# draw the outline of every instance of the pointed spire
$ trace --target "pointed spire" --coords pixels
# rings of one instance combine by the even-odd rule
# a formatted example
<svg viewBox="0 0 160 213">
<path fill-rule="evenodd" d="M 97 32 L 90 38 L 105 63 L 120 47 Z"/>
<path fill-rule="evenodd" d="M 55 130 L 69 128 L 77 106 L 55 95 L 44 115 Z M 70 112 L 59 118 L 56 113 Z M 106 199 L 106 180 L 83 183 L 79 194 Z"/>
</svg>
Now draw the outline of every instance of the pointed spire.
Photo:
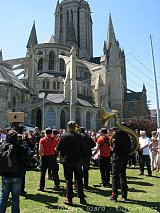
<svg viewBox="0 0 160 213">
<path fill-rule="evenodd" d="M 72 42 L 72 44 L 76 43 L 76 37 L 74 28 L 72 19 L 69 23 L 69 25 L 67 31 L 66 42 Z"/>
<path fill-rule="evenodd" d="M 55 11 L 55 15 L 61 14 L 60 13 L 60 7 L 59 0 L 57 0 L 57 3 Z"/>
<path fill-rule="evenodd" d="M 0 51 L 0 63 L 4 62 L 3 61 L 2 50 L 2 49 Z"/>
<path fill-rule="evenodd" d="M 106 46 L 108 50 L 110 47 L 111 41 L 112 43 L 113 36 L 116 36 L 114 34 L 114 30 L 112 22 L 111 13 L 109 15 L 109 21 L 108 28 L 107 37 Z"/>
<path fill-rule="evenodd" d="M 35 25 L 35 21 L 34 20 L 31 32 L 29 37 L 28 42 L 26 47 L 28 48 L 32 45 L 34 45 L 38 44 L 37 38 Z"/>
<path fill-rule="evenodd" d="M 146 93 L 146 88 L 144 83 L 143 86 L 142 92 L 145 93 Z"/>
</svg>

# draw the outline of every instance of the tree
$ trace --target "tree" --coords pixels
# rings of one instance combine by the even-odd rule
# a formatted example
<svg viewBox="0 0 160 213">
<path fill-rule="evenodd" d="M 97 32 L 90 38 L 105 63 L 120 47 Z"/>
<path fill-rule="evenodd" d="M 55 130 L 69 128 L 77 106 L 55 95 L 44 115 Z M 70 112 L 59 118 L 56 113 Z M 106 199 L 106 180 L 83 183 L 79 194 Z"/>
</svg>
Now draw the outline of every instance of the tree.
<svg viewBox="0 0 160 213">
<path fill-rule="evenodd" d="M 126 123 L 129 128 L 133 129 L 133 130 L 137 129 L 139 130 L 137 131 L 142 130 L 146 131 L 147 136 L 151 137 L 151 132 L 155 130 L 157 130 L 157 125 L 156 121 L 153 121 L 149 119 L 137 118 L 132 118 L 134 119 L 127 120 Z"/>
</svg>

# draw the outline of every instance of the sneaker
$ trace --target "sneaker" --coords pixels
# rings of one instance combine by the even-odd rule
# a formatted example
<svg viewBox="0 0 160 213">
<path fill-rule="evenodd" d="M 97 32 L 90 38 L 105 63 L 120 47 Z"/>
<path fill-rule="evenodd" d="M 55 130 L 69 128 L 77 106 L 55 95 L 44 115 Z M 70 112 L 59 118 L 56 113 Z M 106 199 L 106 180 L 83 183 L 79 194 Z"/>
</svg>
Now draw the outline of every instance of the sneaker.
<svg viewBox="0 0 160 213">
<path fill-rule="evenodd" d="M 72 206 L 73 205 L 72 200 L 73 199 L 67 199 L 62 202 L 66 205 Z"/>
<path fill-rule="evenodd" d="M 141 176 L 145 174 L 141 173 L 138 175 Z"/>
<path fill-rule="evenodd" d="M 127 198 L 122 198 L 122 202 L 127 202 Z"/>
<path fill-rule="evenodd" d="M 117 198 L 113 198 L 112 196 L 108 199 L 113 202 L 117 202 Z"/>
<path fill-rule="evenodd" d="M 80 204 L 83 204 L 84 205 L 88 203 L 86 201 L 85 198 L 80 198 Z"/>
<path fill-rule="evenodd" d="M 152 174 L 149 174 L 145 176 L 152 177 Z"/>
</svg>

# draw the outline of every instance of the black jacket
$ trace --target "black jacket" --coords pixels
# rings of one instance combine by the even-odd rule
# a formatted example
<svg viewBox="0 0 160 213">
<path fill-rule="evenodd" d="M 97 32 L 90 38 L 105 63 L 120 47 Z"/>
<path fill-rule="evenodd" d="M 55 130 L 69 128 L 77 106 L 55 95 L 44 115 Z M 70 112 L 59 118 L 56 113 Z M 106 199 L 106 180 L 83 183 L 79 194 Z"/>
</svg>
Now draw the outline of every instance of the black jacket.
<svg viewBox="0 0 160 213">
<path fill-rule="evenodd" d="M 91 157 L 92 156 L 92 152 L 91 149 L 96 146 L 96 144 L 91 137 L 84 133 L 81 133 L 83 146 L 84 157 Z"/>
<path fill-rule="evenodd" d="M 60 154 L 61 158 L 61 162 L 63 163 L 74 164 L 78 163 L 81 158 L 82 158 L 84 154 L 83 151 L 82 136 L 79 134 L 73 131 L 68 131 L 68 132 L 63 134 L 61 137 L 59 142 L 57 146 L 57 150 Z"/>
<path fill-rule="evenodd" d="M 19 143 L 21 142 L 15 142 L 17 143 L 13 144 L 16 150 L 17 157 L 17 161 L 18 165 L 17 166 L 18 168 L 16 172 L 1 173 L 1 176 L 13 178 L 20 178 L 24 176 L 26 171 L 26 163 L 28 156 L 28 151 L 27 147 L 26 147 L 21 144 Z"/>
<path fill-rule="evenodd" d="M 129 156 L 129 153 L 131 149 L 131 140 L 129 136 L 126 132 L 122 131 L 117 131 L 114 136 L 113 146 L 112 149 L 113 149 L 112 152 L 112 160 L 120 159 L 127 160 Z"/>
</svg>

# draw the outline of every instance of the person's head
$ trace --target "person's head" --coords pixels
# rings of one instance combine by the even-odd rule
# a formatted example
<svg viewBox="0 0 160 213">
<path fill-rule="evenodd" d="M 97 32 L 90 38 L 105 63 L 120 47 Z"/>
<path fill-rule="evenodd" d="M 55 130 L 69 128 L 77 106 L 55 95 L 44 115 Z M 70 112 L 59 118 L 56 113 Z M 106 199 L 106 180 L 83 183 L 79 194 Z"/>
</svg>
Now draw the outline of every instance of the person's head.
<svg viewBox="0 0 160 213">
<path fill-rule="evenodd" d="M 146 137 L 146 132 L 142 130 L 140 130 L 140 137 L 144 137 L 142 138 Z"/>
<path fill-rule="evenodd" d="M 152 131 L 151 133 L 152 137 L 157 137 L 157 131 Z"/>
<path fill-rule="evenodd" d="M 45 130 L 45 134 L 47 135 L 51 135 L 52 133 L 52 129 L 49 127 L 48 126 Z"/>
<path fill-rule="evenodd" d="M 72 131 L 74 131 L 76 129 L 76 125 L 75 121 L 69 121 L 67 124 L 68 129 Z"/>
<path fill-rule="evenodd" d="M 37 127 L 35 127 L 35 132 L 39 132 L 39 128 Z"/>
<path fill-rule="evenodd" d="M 85 133 L 85 128 L 84 127 L 80 127 L 80 133 L 84 133 L 83 134 Z"/>
<path fill-rule="evenodd" d="M 158 141 L 156 137 L 152 137 L 151 139 L 152 143 L 158 143 Z"/>
<path fill-rule="evenodd" d="M 56 129 L 53 129 L 53 133 L 54 135 L 58 135 L 59 133 L 60 132 Z"/>
<path fill-rule="evenodd" d="M 8 143 L 15 144 L 17 142 L 18 138 L 18 133 L 14 130 L 9 130 L 6 136 L 6 140 Z"/>
<path fill-rule="evenodd" d="M 106 135 L 108 131 L 107 132 L 107 128 L 101 128 L 101 133 L 102 135 Z"/>
</svg>

